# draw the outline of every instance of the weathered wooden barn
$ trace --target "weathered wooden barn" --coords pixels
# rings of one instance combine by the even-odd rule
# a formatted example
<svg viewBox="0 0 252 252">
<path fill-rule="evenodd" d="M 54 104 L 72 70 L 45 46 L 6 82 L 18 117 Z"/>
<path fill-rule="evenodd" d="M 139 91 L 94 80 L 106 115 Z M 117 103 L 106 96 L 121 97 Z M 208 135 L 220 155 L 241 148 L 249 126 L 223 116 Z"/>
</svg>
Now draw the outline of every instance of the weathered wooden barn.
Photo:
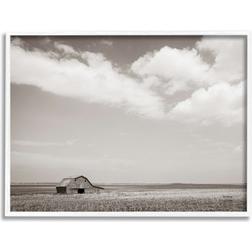
<svg viewBox="0 0 252 252">
<path fill-rule="evenodd" d="M 79 176 L 73 176 L 66 178 L 65 178 L 59 183 L 56 186 L 57 193 L 71 194 L 86 193 L 99 193 L 100 191 L 100 189 L 104 189 L 104 188 L 92 185 L 92 183 L 85 177 L 81 175 Z"/>
</svg>

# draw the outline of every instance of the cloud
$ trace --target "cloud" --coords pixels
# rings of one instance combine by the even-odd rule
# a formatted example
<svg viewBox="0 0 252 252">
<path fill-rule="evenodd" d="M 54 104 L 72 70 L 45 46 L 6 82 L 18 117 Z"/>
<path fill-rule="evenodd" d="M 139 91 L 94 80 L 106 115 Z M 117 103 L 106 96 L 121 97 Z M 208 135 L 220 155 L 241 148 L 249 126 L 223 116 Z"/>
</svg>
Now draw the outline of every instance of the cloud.
<svg viewBox="0 0 252 252">
<path fill-rule="evenodd" d="M 57 146 L 57 147 L 64 146 L 70 146 L 74 144 L 76 142 L 80 140 L 78 139 L 71 139 L 73 140 L 69 140 L 63 143 L 49 142 L 43 142 L 31 141 L 17 140 L 13 140 L 11 143 L 15 145 L 24 146 L 38 147 L 42 147 Z"/>
<path fill-rule="evenodd" d="M 113 45 L 113 41 L 105 39 L 102 39 L 100 43 L 107 46 L 112 46 Z"/>
<path fill-rule="evenodd" d="M 212 53 L 215 57 L 215 61 L 208 74 L 210 82 L 213 83 L 225 81 L 226 82 L 239 82 L 247 77 L 245 76 L 246 62 L 246 41 L 244 37 L 238 36 L 236 37 L 205 37 L 200 41 L 196 43 L 196 47 L 202 54 L 206 51 Z"/>
<path fill-rule="evenodd" d="M 171 119 L 185 123 L 191 123 L 200 125 L 205 126 L 213 124 L 219 122 L 225 126 L 229 126 L 232 124 L 242 122 L 244 121 L 244 84 L 242 82 L 236 85 L 231 85 L 227 83 L 220 83 L 212 86 L 207 89 L 201 88 L 194 92 L 191 97 L 183 101 L 178 103 L 172 110 L 169 115 Z"/>
<path fill-rule="evenodd" d="M 141 76 L 145 78 L 152 76 L 155 76 L 161 78 L 165 84 L 167 94 L 174 94 L 175 92 L 187 89 L 191 85 L 196 85 L 204 80 L 206 71 L 208 71 L 210 67 L 207 63 L 205 63 L 195 49 L 185 49 L 181 50 L 166 46 L 161 49 L 153 53 L 149 53 L 140 58 L 132 64 L 131 69 L 134 73 Z"/>
<path fill-rule="evenodd" d="M 45 52 L 38 50 L 30 51 L 26 50 L 18 45 L 12 45 L 11 50 L 11 82 L 18 84 L 25 84 L 37 86 L 46 91 L 62 96 L 72 97 L 86 102 L 106 105 L 124 110 L 125 112 L 134 114 L 139 116 L 153 118 L 159 118 L 163 116 L 163 102 L 161 97 L 132 78 L 121 73 L 119 68 L 114 67 L 112 63 L 99 53 L 83 52 L 78 55 L 84 59 L 86 64 L 72 57 L 59 59 L 51 56 L 51 53 Z M 56 45 L 66 52 L 74 52 L 70 47 L 66 47 L 61 44 Z"/>
<path fill-rule="evenodd" d="M 180 49 L 172 48 L 168 46 L 163 47 L 158 51 L 150 52 L 141 57 L 131 65 L 131 70 L 137 75 L 144 79 L 152 77 L 160 78 L 163 81 L 159 81 L 162 85 L 167 95 L 172 95 L 179 91 L 183 91 L 195 88 L 212 86 L 220 82 L 224 82 L 237 83 L 245 79 L 246 46 L 244 37 L 203 37 L 203 39 L 197 42 L 194 48 L 190 49 L 188 48 Z M 214 62 L 212 65 L 206 62 L 203 57 L 206 52 L 210 53 L 214 58 Z"/>
<path fill-rule="evenodd" d="M 34 85 L 57 95 L 71 97 L 85 102 L 99 104 L 120 109 L 127 113 L 147 118 L 162 120 L 173 120 L 183 122 L 194 123 L 206 126 L 218 122 L 225 126 L 243 121 L 243 105 L 244 91 L 245 43 L 242 37 L 237 38 L 203 37 L 203 39 L 197 42 L 194 48 L 177 49 L 166 46 L 157 51 L 147 53 L 134 62 L 130 67 L 131 73 L 122 70 L 101 53 L 77 51 L 72 47 L 55 41 L 56 52 L 50 51 L 43 51 L 38 49 L 28 50 L 25 44 L 21 39 L 17 38 L 12 41 L 11 52 L 11 81 L 16 84 Z M 191 97 L 187 97 L 184 101 L 179 100 L 179 96 L 174 96 L 177 92 L 189 90 L 188 95 L 193 93 Z M 210 65 L 208 60 L 204 60 L 206 51 L 215 58 Z M 63 57 L 58 57 L 58 51 L 63 52 Z M 167 99 L 173 95 L 172 99 Z"/>
<path fill-rule="evenodd" d="M 26 44 L 26 42 L 18 37 L 15 37 L 11 42 L 11 43 L 13 46 L 17 46 L 24 47 Z"/>
<path fill-rule="evenodd" d="M 58 42 L 55 42 L 54 44 L 55 48 L 64 53 L 65 54 L 69 54 L 78 55 L 77 51 L 74 50 L 74 48 L 68 45 L 62 44 Z"/>
</svg>

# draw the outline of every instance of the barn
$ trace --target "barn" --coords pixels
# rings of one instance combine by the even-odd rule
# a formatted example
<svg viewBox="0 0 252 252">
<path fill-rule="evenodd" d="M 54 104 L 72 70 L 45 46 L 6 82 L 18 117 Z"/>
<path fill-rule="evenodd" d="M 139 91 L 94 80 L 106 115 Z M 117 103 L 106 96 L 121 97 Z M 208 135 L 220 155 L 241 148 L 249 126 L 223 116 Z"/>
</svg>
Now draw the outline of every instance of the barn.
<svg viewBox="0 0 252 252">
<path fill-rule="evenodd" d="M 100 189 L 104 189 L 104 188 L 92 185 L 92 183 L 85 177 L 81 175 L 77 175 L 79 176 L 72 176 L 62 179 L 63 180 L 56 185 L 56 189 L 57 193 L 71 194 L 92 193 L 99 193 L 100 191 Z"/>
</svg>

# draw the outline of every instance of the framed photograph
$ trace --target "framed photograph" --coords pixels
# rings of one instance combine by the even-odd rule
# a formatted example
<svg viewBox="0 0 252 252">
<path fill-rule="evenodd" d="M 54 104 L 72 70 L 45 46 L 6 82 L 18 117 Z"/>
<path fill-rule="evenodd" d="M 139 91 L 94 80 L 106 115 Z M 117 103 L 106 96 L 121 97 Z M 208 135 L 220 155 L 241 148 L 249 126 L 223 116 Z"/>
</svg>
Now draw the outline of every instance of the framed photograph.
<svg viewBox="0 0 252 252">
<path fill-rule="evenodd" d="M 251 93 L 249 52 L 250 36 L 248 32 L 86 32 L 82 33 L 52 33 L 6 34 L 6 119 L 5 216 L 35 216 L 102 217 L 106 216 L 121 217 L 248 217 L 250 210 L 249 152 L 250 146 L 249 140 L 251 117 L 248 112 L 251 107 Z"/>
</svg>

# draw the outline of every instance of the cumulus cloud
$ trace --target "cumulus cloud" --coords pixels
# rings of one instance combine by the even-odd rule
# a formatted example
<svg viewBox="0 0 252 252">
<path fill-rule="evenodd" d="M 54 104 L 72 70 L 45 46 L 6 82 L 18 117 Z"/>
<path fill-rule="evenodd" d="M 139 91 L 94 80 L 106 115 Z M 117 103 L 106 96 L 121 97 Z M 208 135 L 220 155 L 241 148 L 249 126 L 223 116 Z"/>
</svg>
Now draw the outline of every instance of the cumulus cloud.
<svg viewBox="0 0 252 252">
<path fill-rule="evenodd" d="M 159 77 L 163 79 L 166 87 L 167 88 L 166 93 L 173 94 L 178 91 L 187 89 L 191 85 L 202 83 L 205 79 L 205 73 L 209 70 L 210 66 L 203 61 L 201 57 L 195 49 L 185 49 L 181 50 L 166 46 L 158 51 L 153 53 L 149 53 L 140 58 L 132 64 L 131 69 L 134 73 L 143 77 L 144 78 L 148 77 L 153 76 Z"/>
<path fill-rule="evenodd" d="M 59 59 L 51 57 L 49 53 L 37 50 L 31 51 L 25 49 L 18 45 L 12 44 L 11 53 L 11 82 L 18 84 L 25 84 L 37 86 L 44 90 L 58 95 L 72 97 L 91 103 L 97 103 L 123 109 L 126 112 L 135 114 L 143 117 L 158 118 L 162 117 L 163 113 L 163 105 L 162 98 L 149 89 L 139 84 L 139 82 L 121 73 L 119 69 L 114 67 L 112 63 L 99 53 L 83 52 L 79 54 L 86 62 L 86 64 L 72 57 L 68 58 Z M 61 47 L 65 52 L 72 52 L 71 47 Z"/>
<path fill-rule="evenodd" d="M 244 85 L 242 82 L 236 85 L 231 85 L 227 83 L 220 83 L 212 86 L 207 89 L 201 88 L 194 92 L 191 97 L 183 101 L 178 103 L 172 110 L 169 115 L 171 119 L 182 122 L 187 123 L 192 123 L 200 125 L 205 126 L 218 122 L 222 123 L 225 126 L 229 126 L 232 124 L 244 121 L 244 103 Z"/>
<path fill-rule="evenodd" d="M 74 48 L 68 45 L 67 45 L 57 42 L 54 43 L 55 48 L 57 48 L 57 49 L 65 54 L 69 54 L 78 55 L 77 51 L 74 50 Z"/>
<path fill-rule="evenodd" d="M 223 81 L 227 82 L 236 83 L 246 78 L 245 74 L 246 64 L 246 40 L 242 37 L 231 37 L 233 38 L 227 37 L 204 37 L 202 40 L 196 43 L 196 48 L 202 53 L 205 51 L 211 52 L 215 57 L 215 61 L 208 74 L 209 81 L 213 84 L 214 83 Z"/>
<path fill-rule="evenodd" d="M 219 82 L 224 82 L 237 83 L 245 79 L 246 48 L 245 39 L 242 37 L 203 37 L 203 39 L 197 42 L 194 48 L 190 49 L 188 48 L 181 49 L 171 48 L 166 46 L 157 51 L 150 53 L 148 53 L 136 60 L 131 66 L 131 70 L 136 74 L 144 79 L 153 76 L 161 78 L 167 94 L 172 95 L 179 91 L 182 91 L 194 88 L 212 86 Z M 214 58 L 214 62 L 212 65 L 206 62 L 202 57 L 205 52 L 211 53 Z"/>
<path fill-rule="evenodd" d="M 131 66 L 131 70 L 137 75 L 141 77 L 144 83 L 151 88 L 162 87 L 164 91 L 167 95 L 173 95 L 180 91 L 195 90 L 191 97 L 179 102 L 168 114 L 168 118 L 181 122 L 194 123 L 205 126 L 218 122 L 225 126 L 243 121 L 244 109 L 244 89 L 246 54 L 246 40 L 242 37 L 204 37 L 191 49 L 187 48 L 181 49 L 171 48 L 166 46 L 157 51 L 146 54 L 134 62 Z M 204 60 L 204 55 L 206 52 L 211 54 L 215 60 L 211 64 Z"/>
<path fill-rule="evenodd" d="M 87 102 L 100 104 L 113 107 L 138 116 L 155 119 L 170 119 L 183 122 L 195 123 L 204 126 L 217 122 L 226 126 L 243 121 L 244 100 L 245 58 L 245 40 L 240 37 L 219 38 L 215 37 L 205 37 L 196 43 L 194 48 L 177 49 L 166 46 L 157 51 L 147 53 L 131 64 L 130 69 L 135 75 L 128 74 L 110 61 L 101 53 L 77 51 L 72 47 L 55 41 L 56 53 L 52 51 L 30 50 L 21 39 L 17 38 L 12 41 L 11 52 L 11 81 L 16 84 L 23 84 L 34 85 L 46 91 L 62 96 L 67 96 Z M 190 94 L 194 91 L 191 97 L 174 104 L 167 98 L 175 95 L 178 91 L 190 90 Z M 204 60 L 204 52 L 210 53 L 215 57 L 212 64 Z M 109 40 L 101 40 L 108 45 L 112 45 Z M 60 50 L 64 57 L 57 57 Z"/>
</svg>

